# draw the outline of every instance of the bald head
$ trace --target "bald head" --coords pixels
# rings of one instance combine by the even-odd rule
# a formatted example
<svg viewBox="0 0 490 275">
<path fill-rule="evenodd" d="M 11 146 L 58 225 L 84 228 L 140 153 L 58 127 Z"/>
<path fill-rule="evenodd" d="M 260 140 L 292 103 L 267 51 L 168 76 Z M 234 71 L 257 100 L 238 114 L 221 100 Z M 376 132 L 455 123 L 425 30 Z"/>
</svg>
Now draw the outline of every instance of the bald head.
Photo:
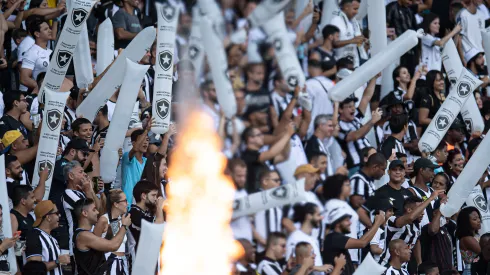
<svg viewBox="0 0 490 275">
<path fill-rule="evenodd" d="M 310 249 L 311 245 L 309 243 L 305 242 L 301 242 L 297 244 L 295 248 L 295 254 L 298 258 L 298 256 L 303 257 L 307 257 L 310 253 Z"/>
<path fill-rule="evenodd" d="M 403 240 L 399 239 L 395 239 L 397 240 L 392 240 L 389 244 L 389 250 L 391 255 L 394 255 L 396 250 L 399 250 L 403 248 L 406 244 Z"/>
</svg>

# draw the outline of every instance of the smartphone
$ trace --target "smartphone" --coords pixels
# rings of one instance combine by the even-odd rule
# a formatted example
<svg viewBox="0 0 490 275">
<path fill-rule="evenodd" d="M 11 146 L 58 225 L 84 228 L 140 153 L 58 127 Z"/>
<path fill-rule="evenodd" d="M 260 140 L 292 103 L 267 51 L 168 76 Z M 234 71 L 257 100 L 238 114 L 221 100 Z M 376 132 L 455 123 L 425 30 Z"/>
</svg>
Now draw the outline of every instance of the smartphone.
<svg viewBox="0 0 490 275">
<path fill-rule="evenodd" d="M 16 231 L 13 235 L 14 239 L 15 238 L 21 237 L 20 236 L 22 232 L 23 231 Z"/>
<path fill-rule="evenodd" d="M 98 177 L 92 177 L 93 186 L 93 190 L 96 195 L 99 191 L 98 183 L 99 179 Z"/>
</svg>

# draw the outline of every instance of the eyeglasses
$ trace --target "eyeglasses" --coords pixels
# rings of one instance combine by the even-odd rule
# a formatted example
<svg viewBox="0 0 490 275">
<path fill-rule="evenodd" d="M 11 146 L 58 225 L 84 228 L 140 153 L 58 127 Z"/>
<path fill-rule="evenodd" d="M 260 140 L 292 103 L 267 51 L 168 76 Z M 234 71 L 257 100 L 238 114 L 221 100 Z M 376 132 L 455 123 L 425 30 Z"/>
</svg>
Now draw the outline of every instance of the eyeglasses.
<svg viewBox="0 0 490 275">
<path fill-rule="evenodd" d="M 116 203 L 121 203 L 122 202 L 127 203 L 127 199 L 123 199 L 125 200 L 116 201 Z"/>
</svg>

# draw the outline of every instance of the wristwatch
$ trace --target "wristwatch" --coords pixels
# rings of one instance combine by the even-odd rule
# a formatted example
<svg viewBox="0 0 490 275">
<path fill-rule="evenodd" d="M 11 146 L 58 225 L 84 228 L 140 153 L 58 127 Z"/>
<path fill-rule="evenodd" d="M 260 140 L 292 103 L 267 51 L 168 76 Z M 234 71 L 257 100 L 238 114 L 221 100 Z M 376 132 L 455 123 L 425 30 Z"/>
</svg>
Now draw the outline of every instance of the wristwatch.
<svg viewBox="0 0 490 275">
<path fill-rule="evenodd" d="M 57 266 L 60 266 L 60 262 L 59 259 L 56 259 L 55 262 Z"/>
</svg>

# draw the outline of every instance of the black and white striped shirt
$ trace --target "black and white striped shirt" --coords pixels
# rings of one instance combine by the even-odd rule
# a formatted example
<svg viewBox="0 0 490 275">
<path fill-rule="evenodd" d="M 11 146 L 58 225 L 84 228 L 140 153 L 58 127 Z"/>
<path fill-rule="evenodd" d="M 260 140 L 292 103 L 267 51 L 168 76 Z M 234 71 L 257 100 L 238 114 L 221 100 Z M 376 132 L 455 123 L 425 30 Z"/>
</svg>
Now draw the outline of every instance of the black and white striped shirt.
<svg viewBox="0 0 490 275">
<path fill-rule="evenodd" d="M 281 223 L 283 215 L 281 207 L 275 207 L 266 210 L 260 211 L 255 214 L 254 223 L 255 228 L 257 233 L 266 241 L 270 233 L 275 232 L 282 232 L 282 225 Z M 259 244 L 257 246 L 257 252 L 263 252 L 266 248 Z"/>
<path fill-rule="evenodd" d="M 373 196 L 375 191 L 374 179 L 368 176 L 360 170 L 353 175 L 352 175 L 350 179 L 351 191 L 352 195 L 356 195 L 364 197 L 366 200 Z"/>
<path fill-rule="evenodd" d="M 80 191 L 70 189 L 66 189 L 62 196 L 62 203 L 64 211 L 63 218 L 65 218 L 68 229 L 69 235 L 69 241 L 70 255 L 73 255 L 73 244 L 72 240 L 74 231 L 77 226 L 76 221 L 73 219 L 74 215 L 73 211 L 76 202 L 81 199 L 86 199 L 86 195 Z"/>
<path fill-rule="evenodd" d="M 66 106 L 65 105 L 64 114 L 64 119 L 66 119 L 66 123 L 64 129 L 62 129 L 68 131 L 72 129 L 71 126 L 72 122 L 77 118 L 76 115 L 75 111 L 72 110 Z"/>
<path fill-rule="evenodd" d="M 38 256 L 42 257 L 42 262 L 53 262 L 57 260 L 61 252 L 57 241 L 50 235 L 39 228 L 35 228 L 30 231 L 27 237 L 26 248 L 26 258 L 34 257 Z M 46 273 L 48 275 L 59 275 L 63 274 L 61 267 L 57 266 L 56 268 Z"/>
<path fill-rule="evenodd" d="M 385 158 L 389 159 L 392 153 L 393 148 L 394 149 L 396 153 L 400 153 L 407 154 L 405 150 L 403 142 L 392 136 L 388 136 L 382 144 L 381 147 L 381 151 L 385 157 Z"/>
<path fill-rule="evenodd" d="M 434 199 L 425 209 L 424 212 L 424 216 L 420 224 L 421 228 L 427 224 L 432 220 L 433 214 L 433 208 L 435 201 Z M 412 186 L 408 189 L 410 189 L 414 190 L 417 197 L 425 201 L 426 200 L 430 197 L 434 190 L 430 187 L 428 187 L 428 191 L 427 192 L 416 186 Z"/>
<path fill-rule="evenodd" d="M 258 264 L 257 270 L 258 274 L 265 275 L 279 275 L 282 273 L 282 269 L 280 264 L 278 262 L 271 259 L 267 257 L 263 257 L 265 258 Z"/>
<path fill-rule="evenodd" d="M 389 266 L 387 270 L 382 274 L 385 275 L 409 275 L 408 271 L 402 267 L 401 269 L 397 269 L 391 266 Z"/>
<path fill-rule="evenodd" d="M 413 222 L 415 223 L 405 225 L 400 228 L 396 227 L 396 222 L 397 217 L 393 216 L 387 221 L 386 232 L 387 232 L 386 236 L 385 247 L 383 253 L 381 254 L 379 263 L 383 266 L 387 264 L 390 258 L 390 254 L 389 250 L 388 245 L 392 240 L 400 239 L 410 246 L 410 250 L 413 248 L 421 233 L 421 228 L 419 223 Z"/>
<path fill-rule="evenodd" d="M 362 154 L 361 150 L 370 145 L 369 141 L 364 137 L 362 137 L 356 140 L 347 142 L 346 140 L 347 136 L 350 132 L 358 131 L 362 126 L 361 119 L 363 118 L 363 114 L 357 110 L 353 121 L 348 122 L 340 120 L 339 123 L 340 130 L 338 135 L 337 140 L 343 151 L 347 154 L 346 163 L 349 169 L 360 165 L 362 158 Z"/>
</svg>

